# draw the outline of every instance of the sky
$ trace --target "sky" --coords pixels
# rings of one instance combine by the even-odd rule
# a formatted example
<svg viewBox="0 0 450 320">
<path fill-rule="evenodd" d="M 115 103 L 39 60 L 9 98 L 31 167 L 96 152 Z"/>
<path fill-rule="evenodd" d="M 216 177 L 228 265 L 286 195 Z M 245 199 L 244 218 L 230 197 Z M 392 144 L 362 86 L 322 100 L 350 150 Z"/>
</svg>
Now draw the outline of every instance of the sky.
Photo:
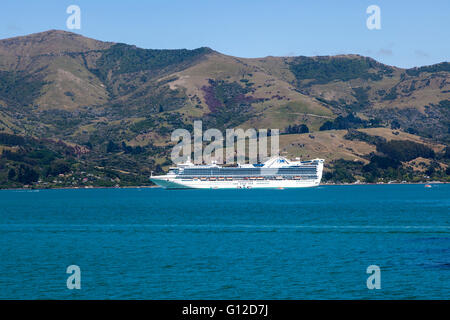
<svg viewBox="0 0 450 320">
<path fill-rule="evenodd" d="M 7 38 L 53 29 L 66 30 L 103 41 L 122 42 L 144 48 L 161 49 L 185 48 L 190 49 L 206 46 L 225 54 L 241 57 L 358 54 L 371 57 L 386 64 L 406 68 L 432 64 L 450 60 L 450 0 L 419 1 L 415 0 L 314 0 L 169 0 L 38 0 L 2 0 L 0 6 L 0 39 Z M 67 29 L 66 20 L 71 15 L 65 12 L 70 5 L 79 5 L 80 11 L 81 29 Z M 370 5 L 377 5 L 380 9 L 380 29 L 369 30 L 365 22 L 372 15 L 365 12 Z"/>
</svg>

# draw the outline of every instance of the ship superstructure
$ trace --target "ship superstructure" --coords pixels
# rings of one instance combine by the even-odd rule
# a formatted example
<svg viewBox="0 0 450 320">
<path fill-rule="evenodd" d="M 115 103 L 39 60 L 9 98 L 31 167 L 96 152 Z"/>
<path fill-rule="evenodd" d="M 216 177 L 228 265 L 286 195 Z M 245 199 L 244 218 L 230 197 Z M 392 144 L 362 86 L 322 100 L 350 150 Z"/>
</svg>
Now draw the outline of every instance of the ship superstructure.
<svg viewBox="0 0 450 320">
<path fill-rule="evenodd" d="M 167 175 L 157 176 L 150 176 L 151 181 L 162 187 L 170 189 L 193 188 L 219 189 L 226 188 L 242 189 L 257 188 L 291 188 L 314 187 L 319 185 L 322 177 L 324 159 L 315 159 L 307 161 L 291 161 L 283 157 L 278 156 L 272 158 L 261 164 L 242 164 L 235 167 L 226 167 L 215 164 L 203 165 L 195 165 L 189 161 L 170 168 Z"/>
</svg>

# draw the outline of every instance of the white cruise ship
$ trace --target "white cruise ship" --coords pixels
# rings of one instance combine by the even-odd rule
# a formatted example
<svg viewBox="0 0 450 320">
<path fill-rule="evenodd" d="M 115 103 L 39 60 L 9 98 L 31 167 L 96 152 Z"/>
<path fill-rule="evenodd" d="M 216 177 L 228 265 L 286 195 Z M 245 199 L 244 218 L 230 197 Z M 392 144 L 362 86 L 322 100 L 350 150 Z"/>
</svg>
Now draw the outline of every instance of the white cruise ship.
<svg viewBox="0 0 450 320">
<path fill-rule="evenodd" d="M 319 185 L 322 177 L 324 159 L 315 159 L 307 161 L 290 161 L 285 158 L 277 156 L 272 158 L 261 164 L 251 164 L 239 165 L 236 167 L 223 167 L 216 164 L 206 165 L 195 165 L 189 161 L 179 165 L 170 169 L 167 175 L 159 176 L 151 176 L 150 180 L 160 186 L 169 189 L 196 188 L 209 189 L 217 189 L 232 188 L 236 189 L 263 188 L 293 188 L 314 187 Z"/>
</svg>

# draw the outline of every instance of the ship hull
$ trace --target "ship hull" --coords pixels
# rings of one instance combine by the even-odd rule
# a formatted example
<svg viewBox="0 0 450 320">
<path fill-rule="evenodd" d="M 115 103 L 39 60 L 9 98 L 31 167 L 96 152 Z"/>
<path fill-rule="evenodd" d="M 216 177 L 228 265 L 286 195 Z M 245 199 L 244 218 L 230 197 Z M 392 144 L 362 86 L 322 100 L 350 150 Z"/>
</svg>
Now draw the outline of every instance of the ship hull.
<svg viewBox="0 0 450 320">
<path fill-rule="evenodd" d="M 149 179 L 159 186 L 168 189 L 241 189 L 264 188 L 273 189 L 296 188 L 318 187 L 320 183 L 320 179 L 312 180 L 244 180 L 222 181 L 210 181 L 179 179 L 163 176 L 158 177 L 153 177 Z"/>
</svg>

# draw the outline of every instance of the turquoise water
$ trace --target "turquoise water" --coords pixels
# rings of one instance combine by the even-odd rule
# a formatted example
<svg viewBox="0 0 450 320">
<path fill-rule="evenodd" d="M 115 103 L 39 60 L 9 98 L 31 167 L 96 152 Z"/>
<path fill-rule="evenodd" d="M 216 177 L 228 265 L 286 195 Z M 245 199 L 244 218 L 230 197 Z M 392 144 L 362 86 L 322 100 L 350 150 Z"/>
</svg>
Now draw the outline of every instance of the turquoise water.
<svg viewBox="0 0 450 320">
<path fill-rule="evenodd" d="M 450 185 L 435 185 L 430 190 L 421 185 L 371 185 L 367 186 L 323 186 L 313 189 L 281 190 L 178 190 L 146 189 L 99 189 L 20 191 L 0 191 L 0 299 L 269 299 L 449 299 L 450 290 Z M 73 263 L 81 268 L 81 290 L 68 290 L 66 268 Z M 368 290 L 366 269 L 369 265 L 378 265 L 381 269 L 381 290 Z"/>
</svg>

